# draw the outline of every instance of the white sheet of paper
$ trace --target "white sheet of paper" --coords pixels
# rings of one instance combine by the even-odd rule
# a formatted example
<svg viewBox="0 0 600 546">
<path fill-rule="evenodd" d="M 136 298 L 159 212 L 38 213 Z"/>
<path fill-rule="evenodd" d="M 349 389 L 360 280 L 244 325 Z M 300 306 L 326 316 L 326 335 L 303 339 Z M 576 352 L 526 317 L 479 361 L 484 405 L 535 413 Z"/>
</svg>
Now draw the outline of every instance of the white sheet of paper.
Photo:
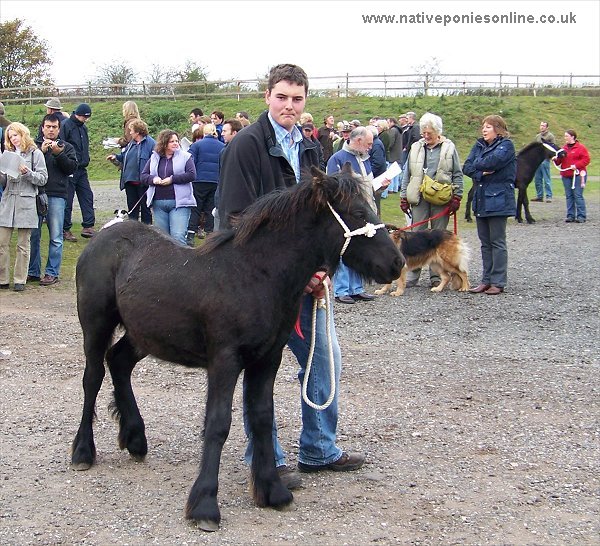
<svg viewBox="0 0 600 546">
<path fill-rule="evenodd" d="M 180 146 L 182 150 L 187 152 L 192 143 L 185 137 L 183 137 L 180 141 Z"/>
<path fill-rule="evenodd" d="M 393 162 L 384 173 L 373 179 L 372 183 L 374 191 L 377 191 L 383 185 L 383 180 L 387 179 L 388 180 L 392 180 L 395 176 L 400 175 L 401 169 L 397 162 Z"/>
<path fill-rule="evenodd" d="M 7 150 L 0 156 L 0 171 L 16 179 L 20 174 L 20 166 L 24 164 L 24 160 L 20 155 L 14 152 Z"/>
</svg>

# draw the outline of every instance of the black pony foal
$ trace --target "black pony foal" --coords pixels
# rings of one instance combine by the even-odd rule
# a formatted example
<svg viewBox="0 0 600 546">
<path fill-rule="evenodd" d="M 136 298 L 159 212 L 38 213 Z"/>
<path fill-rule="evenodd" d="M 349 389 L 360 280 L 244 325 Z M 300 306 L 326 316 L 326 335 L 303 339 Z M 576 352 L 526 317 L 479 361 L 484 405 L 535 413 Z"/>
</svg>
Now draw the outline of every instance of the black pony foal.
<svg viewBox="0 0 600 546">
<path fill-rule="evenodd" d="M 95 462 L 95 449 L 92 426 L 96 398 L 105 375 L 105 358 L 113 381 L 115 405 L 119 419 L 118 444 L 135 458 L 143 459 L 147 452 L 146 430 L 131 387 L 131 374 L 137 362 L 148 355 L 187 366 L 207 368 L 208 382 L 204 442 L 200 472 L 190 492 L 185 515 L 204 530 L 217 530 L 221 518 L 217 502 L 218 476 L 222 448 L 230 430 L 233 393 L 240 371 L 246 371 L 249 424 L 256 442 L 251 470 L 254 498 L 258 506 L 284 507 L 294 500 L 290 491 L 283 485 L 275 469 L 271 432 L 273 413 L 273 386 L 284 348 L 297 317 L 303 292 L 313 273 L 324 266 L 334 272 L 344 243 L 352 231 L 362 229 L 366 234 L 351 235 L 343 260 L 365 277 L 386 284 L 399 276 L 404 261 L 386 231 L 375 227 L 379 222 L 361 192 L 360 184 L 346 168 L 332 178 L 315 169 L 311 178 L 289 190 L 268 194 L 249 207 L 233 231 L 216 232 L 201 249 L 181 247 L 155 229 L 138 222 L 122 222 L 99 232 L 80 255 L 76 271 L 78 313 L 83 333 L 86 364 L 83 380 L 84 402 L 81 422 L 72 446 L 72 466 L 83 471 Z M 120 325 L 125 333 L 114 343 L 113 336 Z M 335 217 L 329 205 L 340 215 L 341 221 Z M 244 283 L 231 282 L 243 277 Z"/>
</svg>

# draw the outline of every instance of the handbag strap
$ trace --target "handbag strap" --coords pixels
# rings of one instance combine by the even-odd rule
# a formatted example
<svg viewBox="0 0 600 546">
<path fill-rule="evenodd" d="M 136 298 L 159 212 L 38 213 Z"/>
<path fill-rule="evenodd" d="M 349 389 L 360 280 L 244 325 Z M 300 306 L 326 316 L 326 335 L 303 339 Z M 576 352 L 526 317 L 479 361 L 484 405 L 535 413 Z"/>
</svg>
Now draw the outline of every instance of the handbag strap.
<svg viewBox="0 0 600 546">
<path fill-rule="evenodd" d="M 35 172 L 34 163 L 33 158 L 34 160 L 34 151 L 36 150 L 32 150 L 31 157 L 31 168 L 32 172 Z M 44 194 L 45 192 L 45 188 L 42 186 L 37 186 L 38 194 Z"/>
</svg>

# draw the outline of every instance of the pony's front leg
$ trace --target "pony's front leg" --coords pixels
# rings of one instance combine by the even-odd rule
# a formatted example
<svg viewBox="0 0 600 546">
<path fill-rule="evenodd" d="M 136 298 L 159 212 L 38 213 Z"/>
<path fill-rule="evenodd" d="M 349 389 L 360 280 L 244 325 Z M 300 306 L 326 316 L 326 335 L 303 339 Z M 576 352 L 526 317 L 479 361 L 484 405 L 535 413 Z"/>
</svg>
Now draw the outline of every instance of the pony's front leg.
<svg viewBox="0 0 600 546">
<path fill-rule="evenodd" d="M 244 375 L 244 401 L 248 424 L 253 440 L 253 447 L 251 471 L 252 477 L 253 496 L 257 505 L 263 507 L 285 508 L 293 501 L 293 495 L 282 482 L 276 470 L 272 434 L 274 414 L 273 405 L 273 388 L 276 375 L 281 359 L 281 350 L 275 355 L 245 370 Z"/>
<path fill-rule="evenodd" d="M 200 473 L 193 485 L 188 498 L 185 513 L 186 518 L 195 521 L 202 530 L 209 531 L 218 531 L 220 520 L 220 513 L 217 500 L 219 467 L 223 446 L 228 436 L 231 424 L 231 412 L 234 390 L 241 367 L 231 364 L 232 359 L 215 359 L 209 364 L 208 373 L 208 389 L 205 418 L 204 443 Z"/>
</svg>

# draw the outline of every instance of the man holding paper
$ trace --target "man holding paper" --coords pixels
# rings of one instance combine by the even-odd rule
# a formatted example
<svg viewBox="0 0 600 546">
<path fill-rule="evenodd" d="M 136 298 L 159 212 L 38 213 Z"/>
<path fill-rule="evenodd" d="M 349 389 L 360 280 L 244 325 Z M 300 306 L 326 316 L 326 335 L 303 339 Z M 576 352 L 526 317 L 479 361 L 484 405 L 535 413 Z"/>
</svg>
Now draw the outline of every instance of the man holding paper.
<svg viewBox="0 0 600 546">
<path fill-rule="evenodd" d="M 371 205 L 374 211 L 377 211 L 374 192 L 372 167 L 369 157 L 369 151 L 373 144 L 373 135 L 367 127 L 360 126 L 351 131 L 349 140 L 343 144 L 342 149 L 332 155 L 327 164 L 327 174 L 333 174 L 340 171 L 345 163 L 349 163 L 355 173 L 363 178 L 364 182 L 363 186 L 366 194 L 371 198 Z M 334 291 L 336 301 L 340 303 L 353 304 L 357 301 L 371 301 L 376 297 L 366 293 L 362 284 L 362 280 L 359 275 L 340 260 L 340 265 L 334 276 Z M 390 180 L 384 180 L 380 187 L 389 185 Z"/>
</svg>

